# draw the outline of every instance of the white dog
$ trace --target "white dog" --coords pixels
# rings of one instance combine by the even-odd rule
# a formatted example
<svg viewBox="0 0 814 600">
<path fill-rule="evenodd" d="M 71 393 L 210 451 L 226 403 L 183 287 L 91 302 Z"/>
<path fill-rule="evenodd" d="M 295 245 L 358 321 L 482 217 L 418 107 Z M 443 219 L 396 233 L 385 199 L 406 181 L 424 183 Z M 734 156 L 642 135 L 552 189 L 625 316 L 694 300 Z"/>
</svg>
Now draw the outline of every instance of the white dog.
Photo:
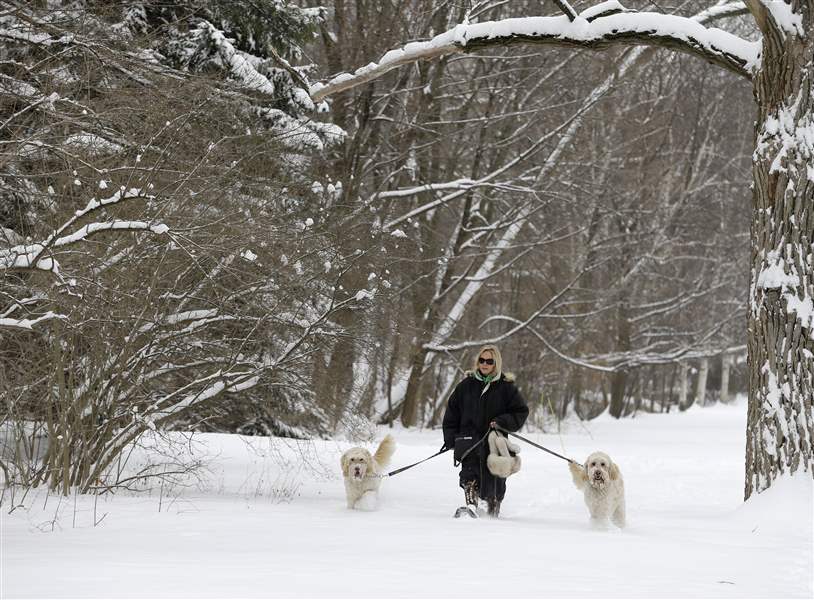
<svg viewBox="0 0 814 600">
<path fill-rule="evenodd" d="M 579 490 L 583 491 L 585 502 L 589 510 L 593 524 L 603 526 L 610 517 L 614 524 L 621 528 L 625 527 L 625 508 L 624 485 L 621 472 L 616 464 L 604 452 L 594 452 L 588 456 L 583 468 L 574 463 L 568 463 L 574 483 Z"/>
<path fill-rule="evenodd" d="M 378 490 L 384 470 L 388 464 L 395 450 L 395 441 L 389 433 L 382 441 L 373 455 L 366 449 L 361 447 L 355 447 L 344 452 L 341 458 L 341 465 L 344 481 L 348 508 L 375 508 Z"/>
</svg>

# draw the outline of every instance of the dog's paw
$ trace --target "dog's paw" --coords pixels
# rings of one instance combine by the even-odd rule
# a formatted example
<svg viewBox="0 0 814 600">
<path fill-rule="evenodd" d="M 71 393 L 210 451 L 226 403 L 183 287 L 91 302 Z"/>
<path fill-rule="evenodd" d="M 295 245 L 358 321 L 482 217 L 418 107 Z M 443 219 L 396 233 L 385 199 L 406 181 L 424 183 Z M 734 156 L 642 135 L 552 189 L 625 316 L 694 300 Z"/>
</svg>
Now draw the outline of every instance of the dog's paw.
<svg viewBox="0 0 814 600">
<path fill-rule="evenodd" d="M 367 511 L 374 511 L 378 509 L 378 494 L 375 492 L 365 492 L 356 502 L 354 508 L 358 510 Z"/>
<path fill-rule="evenodd" d="M 590 529 L 597 531 L 610 531 L 614 528 L 612 528 L 608 519 L 594 518 L 589 519 L 589 525 Z"/>
</svg>

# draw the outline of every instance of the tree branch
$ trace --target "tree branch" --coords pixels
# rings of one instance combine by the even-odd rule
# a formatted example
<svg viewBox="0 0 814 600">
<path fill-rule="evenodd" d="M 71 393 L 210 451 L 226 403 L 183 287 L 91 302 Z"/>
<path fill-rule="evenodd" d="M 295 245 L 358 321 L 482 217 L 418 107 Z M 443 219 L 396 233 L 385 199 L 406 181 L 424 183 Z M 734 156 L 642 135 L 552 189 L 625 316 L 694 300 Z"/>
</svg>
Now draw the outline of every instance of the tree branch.
<svg viewBox="0 0 814 600">
<path fill-rule="evenodd" d="M 636 45 L 662 47 L 694 55 L 750 80 L 752 69 L 758 65 L 760 42 L 750 42 L 718 29 L 705 27 L 695 19 L 658 13 L 614 12 L 609 9 L 598 12 L 595 7 L 582 13 L 572 22 L 565 17 L 528 17 L 473 24 L 462 24 L 425 42 L 413 42 L 387 53 L 377 62 L 368 64 L 352 73 L 340 74 L 324 84 L 316 84 L 309 89 L 313 100 L 317 101 L 373 80 L 402 65 L 457 53 L 468 53 L 496 46 L 539 44 L 599 50 L 615 46 L 632 46 Z"/>
</svg>

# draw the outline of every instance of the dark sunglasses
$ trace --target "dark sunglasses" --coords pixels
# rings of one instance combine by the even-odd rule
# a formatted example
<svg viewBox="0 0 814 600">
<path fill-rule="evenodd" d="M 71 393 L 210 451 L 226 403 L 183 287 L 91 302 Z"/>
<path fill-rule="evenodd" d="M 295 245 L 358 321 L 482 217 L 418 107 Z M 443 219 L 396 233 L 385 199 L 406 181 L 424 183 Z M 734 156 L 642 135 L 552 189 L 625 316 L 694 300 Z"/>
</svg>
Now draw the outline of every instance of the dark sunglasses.
<svg viewBox="0 0 814 600">
<path fill-rule="evenodd" d="M 491 358 L 485 358 L 479 357 L 478 359 L 478 363 L 481 364 L 493 365 L 495 364 L 495 360 Z"/>
</svg>

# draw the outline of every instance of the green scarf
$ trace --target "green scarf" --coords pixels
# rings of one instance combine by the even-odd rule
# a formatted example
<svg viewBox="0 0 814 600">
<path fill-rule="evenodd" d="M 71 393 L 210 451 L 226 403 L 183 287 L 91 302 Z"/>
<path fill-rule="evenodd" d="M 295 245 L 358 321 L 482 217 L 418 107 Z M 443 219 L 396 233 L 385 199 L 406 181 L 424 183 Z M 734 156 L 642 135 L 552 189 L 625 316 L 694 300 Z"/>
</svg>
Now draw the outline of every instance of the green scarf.
<svg viewBox="0 0 814 600">
<path fill-rule="evenodd" d="M 474 374 L 476 379 L 487 384 L 494 380 L 495 376 L 493 375 L 483 376 L 478 369 L 476 369 Z"/>
</svg>

